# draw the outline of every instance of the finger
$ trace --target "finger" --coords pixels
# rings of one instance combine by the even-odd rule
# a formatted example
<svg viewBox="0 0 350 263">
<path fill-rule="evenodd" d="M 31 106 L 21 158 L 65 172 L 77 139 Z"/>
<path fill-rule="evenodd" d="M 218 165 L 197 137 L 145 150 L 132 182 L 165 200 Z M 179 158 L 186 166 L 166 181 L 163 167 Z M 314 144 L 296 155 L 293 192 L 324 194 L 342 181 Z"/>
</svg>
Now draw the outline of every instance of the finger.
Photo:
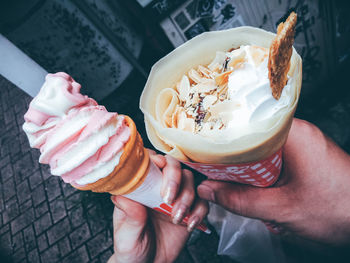
<svg viewBox="0 0 350 263">
<path fill-rule="evenodd" d="M 203 220 L 207 215 L 209 210 L 208 202 L 204 200 L 200 199 L 198 199 L 195 204 L 192 210 L 189 215 L 187 230 L 190 232 L 194 230 Z"/>
<path fill-rule="evenodd" d="M 165 168 L 166 162 L 165 156 L 161 155 L 162 154 L 157 154 L 155 151 L 148 149 L 148 151 L 150 155 L 150 159 L 161 169 Z"/>
<path fill-rule="evenodd" d="M 208 180 L 201 183 L 197 189 L 198 193 L 201 198 L 218 204 L 228 210 L 232 212 L 243 216 L 268 220 L 275 220 L 275 218 L 283 219 L 283 215 L 287 212 L 283 210 L 289 207 L 288 200 L 279 187 L 267 188 L 260 188 L 251 186 L 234 184 L 225 182 L 213 181 Z"/>
<path fill-rule="evenodd" d="M 146 208 L 142 205 L 138 203 L 121 196 L 112 196 L 111 199 L 115 206 L 113 214 L 114 238 L 114 244 L 115 252 L 119 255 L 128 254 L 132 248 L 135 248 L 141 241 L 143 234 L 144 229 L 146 225 L 147 219 L 147 212 Z"/>
<path fill-rule="evenodd" d="M 181 191 L 175 201 L 173 206 L 172 213 L 173 223 L 176 224 L 180 223 L 187 214 L 189 211 L 194 201 L 195 196 L 194 189 L 193 175 L 192 172 L 186 169 L 182 169 L 182 178 Z"/>
<path fill-rule="evenodd" d="M 167 163 L 163 170 L 163 173 L 164 177 L 161 191 L 161 195 L 163 196 L 165 203 L 169 204 L 173 203 L 178 192 L 181 184 L 181 166 L 179 162 L 177 160 L 170 156 L 166 155 L 165 157 Z"/>
</svg>

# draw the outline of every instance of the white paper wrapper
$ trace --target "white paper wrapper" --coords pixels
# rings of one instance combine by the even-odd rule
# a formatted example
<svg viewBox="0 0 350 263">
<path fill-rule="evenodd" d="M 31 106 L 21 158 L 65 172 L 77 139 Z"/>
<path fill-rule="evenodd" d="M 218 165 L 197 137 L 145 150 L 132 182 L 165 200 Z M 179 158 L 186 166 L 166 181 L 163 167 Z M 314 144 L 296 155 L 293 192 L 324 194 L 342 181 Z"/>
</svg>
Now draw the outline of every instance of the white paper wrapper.
<svg viewBox="0 0 350 263">
<path fill-rule="evenodd" d="M 263 121 L 252 123 L 232 133 L 226 131 L 218 132 L 214 139 L 174 128 L 169 128 L 162 126 L 162 120 L 158 118 L 167 112 L 168 106 L 177 102 L 172 92 L 164 92 L 165 89 L 172 89 L 185 73 L 199 65 L 208 65 L 216 55 L 216 51 L 224 51 L 244 45 L 255 45 L 268 48 L 275 34 L 260 29 L 249 27 L 240 27 L 223 31 L 203 33 L 182 45 L 160 60 L 153 66 L 140 100 L 140 107 L 144 114 L 147 133 L 150 140 L 155 148 L 180 160 L 204 163 L 223 164 L 229 164 L 253 162 L 262 160 L 275 153 L 283 146 L 288 134 L 301 89 L 302 67 L 301 59 L 293 47 L 289 74 L 292 78 L 291 85 L 291 93 L 292 101 L 291 105 L 272 117 Z M 162 93 L 161 99 L 157 96 Z"/>
<path fill-rule="evenodd" d="M 163 175 L 159 168 L 150 160 L 150 165 L 148 173 L 143 183 L 136 189 L 132 192 L 123 196 L 142 204 L 164 214 L 170 216 L 173 207 L 171 205 L 165 204 L 161 195 L 161 190 Z M 203 224 L 200 224 L 197 228 L 200 230 L 209 234 L 210 230 Z M 188 223 L 188 217 L 186 216 L 183 220 L 184 223 Z"/>
<path fill-rule="evenodd" d="M 164 202 L 161 196 L 161 191 L 162 179 L 163 175 L 159 168 L 150 160 L 150 166 L 149 171 L 144 181 L 137 189 L 130 193 L 123 196 L 140 203 L 148 207 L 152 208 L 156 208 L 161 206 Z"/>
</svg>

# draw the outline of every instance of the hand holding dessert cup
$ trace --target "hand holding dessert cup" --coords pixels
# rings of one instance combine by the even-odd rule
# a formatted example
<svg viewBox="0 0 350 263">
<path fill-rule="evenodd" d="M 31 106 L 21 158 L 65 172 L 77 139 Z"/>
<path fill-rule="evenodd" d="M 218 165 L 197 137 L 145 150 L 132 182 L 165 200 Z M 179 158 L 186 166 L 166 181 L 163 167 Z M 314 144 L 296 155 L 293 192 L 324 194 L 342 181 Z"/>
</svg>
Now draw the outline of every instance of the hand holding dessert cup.
<svg viewBox="0 0 350 263">
<path fill-rule="evenodd" d="M 190 211 L 194 198 L 183 198 L 193 195 L 194 189 L 191 179 L 192 175 L 185 172 L 174 177 L 171 170 L 172 160 L 158 157 L 156 156 L 151 158 L 148 152 L 143 146 L 142 140 L 132 119 L 127 116 L 109 112 L 102 106 L 92 99 L 80 93 L 80 85 L 73 80 L 67 73 L 47 74 L 45 83 L 39 93 L 32 101 L 26 114 L 23 129 L 27 134 L 31 147 L 40 149 L 41 153 L 39 161 L 45 164 L 49 164 L 53 175 L 59 176 L 67 183 L 80 190 L 90 190 L 96 192 L 107 192 L 113 195 L 122 195 L 141 203 L 167 215 L 173 215 L 174 221 L 179 224 L 184 218 L 189 221 L 189 231 L 196 225 L 205 232 L 206 228 L 197 221 L 193 223 L 191 219 L 198 218 L 202 220 L 207 212 L 204 201 L 195 204 L 189 218 L 185 217 Z M 167 196 L 171 204 L 164 203 L 161 193 L 163 177 L 169 186 L 170 182 L 176 185 Z M 205 208 L 198 211 L 197 206 Z M 164 170 L 164 177 L 160 168 Z"/>
<path fill-rule="evenodd" d="M 156 149 L 168 154 L 208 176 L 210 179 L 232 181 L 264 187 L 272 185 L 277 179 L 282 167 L 282 154 L 281 149 L 285 142 L 289 131 L 301 89 L 302 65 L 300 57 L 292 46 L 296 21 L 296 14 L 292 13 L 285 23 L 280 24 L 277 35 L 253 27 L 242 27 L 221 31 L 204 33 L 187 42 L 156 63 L 153 67 L 141 97 L 140 107 L 144 114 L 147 133 L 150 140 Z"/>
</svg>

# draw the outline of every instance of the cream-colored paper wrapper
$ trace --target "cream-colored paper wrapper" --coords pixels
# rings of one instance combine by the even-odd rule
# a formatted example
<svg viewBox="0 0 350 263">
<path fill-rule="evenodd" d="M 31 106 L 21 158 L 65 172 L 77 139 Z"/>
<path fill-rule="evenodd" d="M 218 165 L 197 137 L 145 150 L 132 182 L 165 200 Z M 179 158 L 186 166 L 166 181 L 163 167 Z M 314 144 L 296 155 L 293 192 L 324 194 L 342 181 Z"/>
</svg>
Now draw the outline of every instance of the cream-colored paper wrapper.
<svg viewBox="0 0 350 263">
<path fill-rule="evenodd" d="M 155 148 L 182 161 L 191 161 L 203 163 L 228 164 L 251 162 L 258 161 L 270 156 L 279 150 L 285 142 L 288 134 L 299 97 L 302 79 L 302 59 L 293 47 L 290 70 L 288 74 L 291 78 L 291 90 L 292 102 L 290 106 L 281 110 L 274 116 L 263 121 L 248 125 L 236 131 L 221 131 L 211 138 L 174 128 L 166 128 L 162 123 L 162 116 L 166 115 L 177 102 L 177 98 L 171 90 L 191 68 L 195 68 L 199 65 L 208 65 L 214 58 L 217 51 L 225 51 L 245 45 L 255 45 L 268 48 L 275 35 L 262 29 L 250 27 L 241 27 L 222 31 L 203 33 L 182 45 L 160 60 L 153 66 L 140 100 L 140 108 L 144 114 L 146 129 L 148 137 Z"/>
</svg>

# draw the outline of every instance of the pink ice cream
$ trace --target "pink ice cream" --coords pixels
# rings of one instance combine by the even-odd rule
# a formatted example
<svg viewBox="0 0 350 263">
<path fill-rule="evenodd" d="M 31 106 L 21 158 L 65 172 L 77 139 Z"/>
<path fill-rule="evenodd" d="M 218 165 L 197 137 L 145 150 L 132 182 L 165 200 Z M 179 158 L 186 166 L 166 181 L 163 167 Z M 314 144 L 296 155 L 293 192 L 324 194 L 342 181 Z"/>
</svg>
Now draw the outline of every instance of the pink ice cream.
<svg viewBox="0 0 350 263">
<path fill-rule="evenodd" d="M 64 181 L 76 185 L 83 185 L 96 182 L 96 181 L 109 175 L 119 163 L 119 159 L 123 152 L 123 148 L 130 136 L 130 131 L 125 122 L 124 117 L 107 111 L 104 106 L 98 105 L 96 101 L 80 93 L 81 85 L 66 73 L 61 72 L 54 74 L 47 74 L 46 80 L 39 93 L 30 104 L 28 111 L 24 116 L 25 120 L 23 128 L 28 137 L 31 147 L 40 149 L 41 154 L 39 162 L 49 164 L 53 175 L 61 176 Z"/>
</svg>

